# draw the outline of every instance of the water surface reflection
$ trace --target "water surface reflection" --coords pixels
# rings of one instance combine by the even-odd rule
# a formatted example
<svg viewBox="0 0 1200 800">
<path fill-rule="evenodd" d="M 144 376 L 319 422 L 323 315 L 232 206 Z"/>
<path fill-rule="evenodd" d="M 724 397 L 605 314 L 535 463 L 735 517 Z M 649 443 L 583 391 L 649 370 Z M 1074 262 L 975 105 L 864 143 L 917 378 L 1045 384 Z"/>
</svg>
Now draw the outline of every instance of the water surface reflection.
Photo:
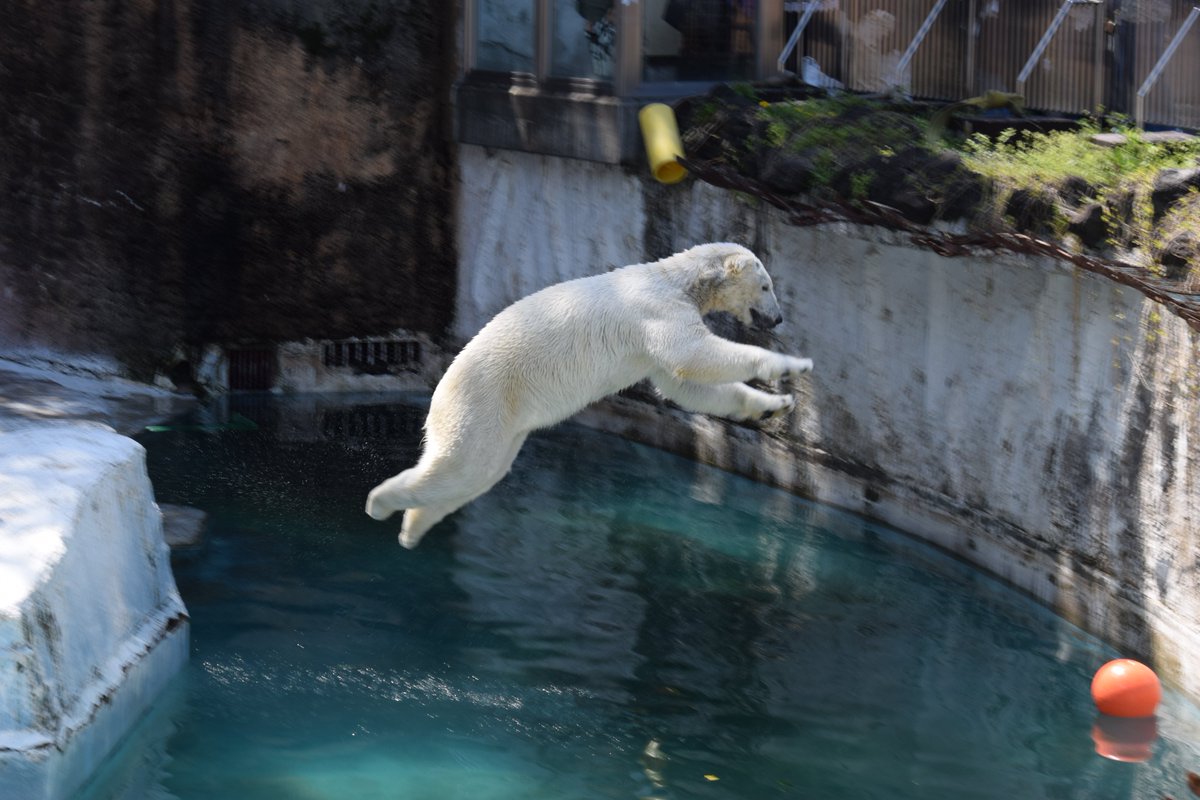
<svg viewBox="0 0 1200 800">
<path fill-rule="evenodd" d="M 1095 755 L 1090 673 L 1113 654 L 1092 638 L 985 576 L 898 533 L 669 455 L 568 425 L 531 438 L 509 479 L 434 530 L 414 552 L 395 544 L 399 520 L 378 524 L 361 513 L 366 489 L 416 457 L 422 408 L 401 404 L 346 407 L 329 398 L 260 399 L 230 409 L 254 421 L 258 430 L 192 430 L 146 435 L 151 473 L 160 501 L 197 505 L 211 512 L 209 542 L 176 564 L 180 586 L 193 617 L 194 652 L 162 752 L 170 764 L 134 795 L 98 785 L 91 798 L 486 798 L 785 797 L 852 798 L 1130 798 L 1184 793 L 1184 772 L 1196 766 L 1196 711 L 1172 694 L 1165 700 L 1154 757 L 1144 764 L 1118 763 Z"/>
</svg>

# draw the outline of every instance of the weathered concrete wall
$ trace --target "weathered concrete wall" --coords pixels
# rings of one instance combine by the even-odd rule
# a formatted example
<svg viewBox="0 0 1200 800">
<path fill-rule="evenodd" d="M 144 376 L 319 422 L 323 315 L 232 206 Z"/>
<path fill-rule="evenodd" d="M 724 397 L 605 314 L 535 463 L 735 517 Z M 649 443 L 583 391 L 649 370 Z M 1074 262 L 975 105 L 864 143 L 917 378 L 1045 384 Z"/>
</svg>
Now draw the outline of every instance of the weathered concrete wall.
<svg viewBox="0 0 1200 800">
<path fill-rule="evenodd" d="M 73 796 L 153 702 L 188 657 L 188 618 L 172 575 L 159 512 L 146 471 L 143 447 L 101 424 L 81 422 L 32 423 L 0 414 L 0 569 L 0 777 L 0 796 L 15 798 L 59 798 Z"/>
<path fill-rule="evenodd" d="M 462 145 L 459 156 L 463 179 L 459 187 L 460 213 L 466 213 L 456 235 L 460 268 L 453 334 L 464 340 L 475 334 L 499 309 L 546 285 L 641 261 L 644 212 L 639 178 L 608 165 Z"/>
<path fill-rule="evenodd" d="M 476 186 L 523 187 L 516 205 L 485 189 L 463 189 L 462 218 L 489 218 L 489 234 L 462 247 L 457 333 L 465 336 L 508 302 L 541 285 L 627 263 L 659 257 L 703 241 L 727 239 L 752 245 L 771 270 L 789 323 L 780 333 L 779 348 L 815 358 L 816 370 L 798 386 L 801 407 L 790 422 L 761 432 L 623 398 L 583 414 L 583 420 L 877 518 L 938 544 L 994 572 L 1132 654 L 1153 658 L 1166 675 L 1194 694 L 1200 694 L 1200 359 L 1200 334 L 1135 291 L 1054 261 L 1007 256 L 949 259 L 911 247 L 901 235 L 850 226 L 799 228 L 731 193 L 693 182 L 665 188 L 620 170 L 533 156 L 491 156 L 464 146 L 461 163 L 472 165 Z M 561 230 L 569 241 L 546 246 L 528 223 L 578 199 L 580 185 L 593 196 L 622 198 L 585 206 L 587 224 Z M 606 255 L 587 264 L 589 247 Z"/>
<path fill-rule="evenodd" d="M 0 83 L 5 112 L 0 118 L 0 187 L 0 343 L 40 343 L 66 350 L 115 355 L 144 378 L 173 359 L 176 346 L 207 342 L 272 341 L 382 334 L 400 328 L 439 334 L 448 326 L 454 293 L 453 168 L 448 101 L 454 70 L 454 4 L 396 0 L 322 0 L 200 3 L 193 0 L 153 0 L 116 4 L 18 0 L 5 6 L 0 45 L 5 57 Z"/>
</svg>

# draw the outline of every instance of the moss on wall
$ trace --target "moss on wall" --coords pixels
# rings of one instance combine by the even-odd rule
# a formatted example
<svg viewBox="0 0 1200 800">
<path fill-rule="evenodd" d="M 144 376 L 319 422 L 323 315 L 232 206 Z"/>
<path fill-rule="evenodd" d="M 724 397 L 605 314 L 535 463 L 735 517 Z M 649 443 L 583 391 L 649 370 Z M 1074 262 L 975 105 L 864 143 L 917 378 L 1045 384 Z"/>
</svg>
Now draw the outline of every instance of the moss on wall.
<svg viewBox="0 0 1200 800">
<path fill-rule="evenodd" d="M 940 223 L 955 223 L 958 230 L 976 233 L 973 244 L 1007 241 L 1022 249 L 1036 236 L 1044 252 L 1056 248 L 1145 271 L 1144 278 L 1166 291 L 1195 292 L 1200 286 L 1200 247 L 1195 212 L 1200 189 L 1200 139 L 1179 134 L 1146 134 L 1117 122 L 1112 133 L 1101 119 L 1046 119 L 1003 108 L 1007 116 L 968 119 L 947 135 L 956 111 L 976 109 L 971 101 L 938 108 L 893 97 L 831 96 L 806 86 L 718 85 L 709 93 L 677 104 L 682 134 L 692 173 L 721 185 L 766 197 L 779 208 L 789 207 L 818 222 L 837 217 L 908 230 Z M 997 97 L 972 98 L 980 104 L 1011 104 L 1016 96 L 990 92 Z M 985 123 L 995 134 L 963 132 L 962 126 Z"/>
</svg>

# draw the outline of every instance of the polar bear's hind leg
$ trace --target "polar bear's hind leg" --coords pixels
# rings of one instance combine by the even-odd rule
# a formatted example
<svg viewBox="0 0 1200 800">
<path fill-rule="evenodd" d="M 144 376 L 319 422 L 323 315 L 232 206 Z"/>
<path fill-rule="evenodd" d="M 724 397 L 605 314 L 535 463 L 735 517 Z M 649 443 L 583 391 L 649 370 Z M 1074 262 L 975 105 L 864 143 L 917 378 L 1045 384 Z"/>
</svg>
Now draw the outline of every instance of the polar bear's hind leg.
<svg viewBox="0 0 1200 800">
<path fill-rule="evenodd" d="M 480 479 L 478 462 L 453 451 L 427 451 L 416 465 L 380 483 L 368 494 L 366 509 L 368 515 L 381 521 L 398 511 L 410 508 L 445 504 L 467 494 Z"/>
<path fill-rule="evenodd" d="M 410 504 L 410 492 L 407 485 L 414 477 L 419 467 L 414 467 L 382 482 L 371 490 L 366 501 L 366 511 L 368 515 L 377 520 L 383 520 Z"/>
<path fill-rule="evenodd" d="M 496 449 L 490 456 L 481 454 L 456 468 L 448 468 L 452 461 L 445 459 L 417 466 L 381 483 L 368 496 L 367 513 L 377 519 L 385 519 L 397 510 L 406 509 L 399 540 L 404 547 L 412 549 L 430 529 L 448 515 L 487 492 L 508 473 L 526 438 L 523 432 L 506 445 Z"/>
</svg>

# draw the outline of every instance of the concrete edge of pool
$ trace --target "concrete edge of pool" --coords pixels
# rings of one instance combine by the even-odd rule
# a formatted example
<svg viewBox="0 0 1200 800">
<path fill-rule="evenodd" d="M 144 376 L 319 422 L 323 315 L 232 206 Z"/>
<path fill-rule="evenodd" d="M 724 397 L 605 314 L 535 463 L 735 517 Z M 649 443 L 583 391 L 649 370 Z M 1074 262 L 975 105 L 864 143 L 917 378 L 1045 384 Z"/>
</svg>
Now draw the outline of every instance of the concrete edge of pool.
<svg viewBox="0 0 1200 800">
<path fill-rule="evenodd" d="M 188 660 L 189 628 L 186 610 L 175 585 L 160 512 L 147 474 L 143 447 L 107 424 L 132 432 L 140 426 L 139 404 L 153 416 L 175 410 L 179 397 L 110 380 L 82 379 L 40 371 L 10 370 L 0 363 L 4 393 L 0 405 L 0 643 L 0 797 L 45 800 L 69 797 L 85 785 Z"/>
<path fill-rule="evenodd" d="M 171 680 L 188 661 L 189 633 L 187 623 L 163 632 L 163 637 L 123 670 L 121 682 L 105 695 L 103 702 L 90 708 L 90 714 L 67 736 L 62 746 L 48 745 L 26 750 L 0 750 L 0 797 L 48 800 L 70 797 L 89 781 L 163 692 Z"/>
<path fill-rule="evenodd" d="M 1110 616 L 1138 616 L 1147 612 L 1124 594 L 1115 580 L 1103 573 L 1063 565 L 1061 555 L 997 538 L 981 528 L 965 535 L 972 517 L 966 509 L 932 507 L 927 496 L 916 497 L 904 486 L 883 486 L 840 465 L 823 463 L 822 453 L 762 432 L 618 395 L 603 400 L 572 418 L 574 422 L 636 442 L 645 444 L 888 524 L 955 555 L 1028 594 L 1069 621 L 1098 635 L 1112 626 Z M 1197 688 L 1188 682 L 1187 659 L 1189 633 L 1165 606 L 1150 608 L 1147 621 L 1154 635 L 1156 667 L 1168 681 L 1194 698 Z"/>
</svg>

